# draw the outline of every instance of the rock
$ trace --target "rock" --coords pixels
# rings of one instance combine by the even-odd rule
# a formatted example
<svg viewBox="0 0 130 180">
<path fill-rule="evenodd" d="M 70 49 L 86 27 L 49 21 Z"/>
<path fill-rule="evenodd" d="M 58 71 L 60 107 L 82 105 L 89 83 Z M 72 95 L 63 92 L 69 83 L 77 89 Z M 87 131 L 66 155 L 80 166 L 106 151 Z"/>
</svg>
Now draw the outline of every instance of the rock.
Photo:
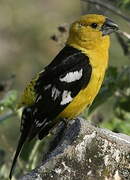
<svg viewBox="0 0 130 180">
<path fill-rule="evenodd" d="M 59 143 L 53 151 L 49 153 L 39 167 L 20 178 L 19 180 L 49 180 L 53 179 L 54 180 L 130 180 L 130 137 L 124 134 L 114 133 L 109 130 L 96 127 L 92 125 L 87 121 L 81 118 L 77 118 L 76 120 L 71 121 L 65 130 Z"/>
</svg>

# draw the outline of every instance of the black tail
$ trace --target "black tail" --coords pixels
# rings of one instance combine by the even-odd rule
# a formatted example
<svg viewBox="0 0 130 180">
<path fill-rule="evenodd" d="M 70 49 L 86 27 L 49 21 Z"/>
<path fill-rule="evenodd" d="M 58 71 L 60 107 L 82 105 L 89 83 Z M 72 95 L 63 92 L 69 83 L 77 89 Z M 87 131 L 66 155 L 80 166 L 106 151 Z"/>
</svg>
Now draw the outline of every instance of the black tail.
<svg viewBox="0 0 130 180">
<path fill-rule="evenodd" d="M 9 176 L 10 180 L 12 177 L 12 175 L 16 162 L 19 155 L 25 142 L 28 137 L 29 132 L 31 125 L 31 107 L 26 107 L 23 111 L 21 121 L 21 134 L 18 144 L 17 148 L 12 164 Z"/>
<path fill-rule="evenodd" d="M 27 137 L 26 134 L 21 134 L 18 144 L 16 152 L 13 160 L 10 172 L 9 176 L 10 180 L 12 178 L 12 174 L 17 161 L 17 159 L 20 153 L 25 142 Z"/>
</svg>

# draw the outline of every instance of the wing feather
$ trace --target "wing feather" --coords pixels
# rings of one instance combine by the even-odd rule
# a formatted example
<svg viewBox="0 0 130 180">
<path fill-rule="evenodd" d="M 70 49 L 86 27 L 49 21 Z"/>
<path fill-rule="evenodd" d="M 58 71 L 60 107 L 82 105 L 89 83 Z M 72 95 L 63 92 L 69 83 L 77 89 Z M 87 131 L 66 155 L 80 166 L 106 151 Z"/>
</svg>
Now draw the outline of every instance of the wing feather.
<svg viewBox="0 0 130 180">
<path fill-rule="evenodd" d="M 44 72 L 40 73 L 39 77 L 36 82 L 35 87 L 34 86 L 37 96 L 34 106 L 33 115 L 33 122 L 32 127 L 29 134 L 29 139 L 31 139 L 43 129 L 50 126 L 49 124 L 64 110 L 73 100 L 74 98 L 79 92 L 82 88 L 86 87 L 90 79 L 92 69 L 90 64 L 89 63 L 89 58 L 84 54 L 80 51 L 72 47 L 67 46 L 60 52 L 52 62 L 51 64 L 46 67 Z M 62 79 L 65 78 L 64 80 Z"/>
</svg>

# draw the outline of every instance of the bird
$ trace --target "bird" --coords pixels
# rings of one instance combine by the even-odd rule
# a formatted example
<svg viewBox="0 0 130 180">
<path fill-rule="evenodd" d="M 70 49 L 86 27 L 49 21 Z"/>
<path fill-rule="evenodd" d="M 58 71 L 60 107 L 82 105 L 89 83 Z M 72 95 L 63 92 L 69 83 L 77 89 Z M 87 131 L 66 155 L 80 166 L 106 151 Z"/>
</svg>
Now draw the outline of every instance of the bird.
<svg viewBox="0 0 130 180">
<path fill-rule="evenodd" d="M 118 31 L 119 28 L 117 24 L 109 18 L 103 15 L 99 14 L 88 14 L 80 17 L 70 25 L 69 34 L 65 45 L 61 51 L 56 56 L 49 65 L 48 65 L 39 73 L 38 73 L 34 79 L 32 79 L 25 89 L 21 97 L 21 100 L 19 104 L 19 108 L 23 108 L 21 119 L 21 125 L 20 129 L 21 133 L 18 144 L 12 164 L 9 176 L 10 180 L 12 178 L 12 174 L 18 157 L 25 143 L 31 141 L 34 137 L 38 136 L 40 140 L 49 134 L 50 130 L 58 124 L 62 119 L 66 119 L 70 120 L 76 117 L 82 113 L 86 109 L 84 108 L 89 108 L 98 93 L 104 78 L 105 72 L 108 66 L 109 55 L 110 39 L 110 34 L 114 32 Z"/>
</svg>

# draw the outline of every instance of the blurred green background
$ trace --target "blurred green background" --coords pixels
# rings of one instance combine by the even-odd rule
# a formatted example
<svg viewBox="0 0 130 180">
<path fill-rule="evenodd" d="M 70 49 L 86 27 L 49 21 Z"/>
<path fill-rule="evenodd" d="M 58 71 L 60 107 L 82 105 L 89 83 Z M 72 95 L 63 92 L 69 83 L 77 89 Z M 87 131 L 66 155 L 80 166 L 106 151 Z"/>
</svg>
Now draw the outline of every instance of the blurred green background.
<svg viewBox="0 0 130 180">
<path fill-rule="evenodd" d="M 19 133 L 20 119 L 20 115 L 15 113 L 15 108 L 19 97 L 26 85 L 36 73 L 40 71 L 52 60 L 62 47 L 64 43 L 62 40 L 66 38 L 66 34 L 59 33 L 57 27 L 62 25 L 71 23 L 82 14 L 97 11 L 94 5 L 79 1 L 73 0 L 67 0 L 63 1 L 59 0 L 27 0 L 18 1 L 10 0 L 1 0 L 0 3 L 0 179 L 4 180 L 8 179 L 9 170 L 11 165 L 13 154 L 16 148 Z M 124 38 L 125 43 L 129 46 L 127 48 L 128 52 L 124 55 L 123 49 L 119 41 L 114 34 L 112 38 L 110 53 L 110 64 L 111 66 L 108 71 L 105 82 L 99 95 L 94 102 L 94 103 L 89 112 L 84 113 L 85 118 L 89 115 L 88 119 L 92 119 L 92 122 L 97 125 L 108 128 L 116 132 L 122 132 L 130 135 L 130 77 L 130 71 L 129 67 L 130 63 L 130 44 L 129 40 Z M 14 179 L 24 172 L 34 168 L 39 158 L 42 158 L 41 153 L 46 147 L 46 142 L 39 143 L 39 141 L 34 141 L 30 146 L 24 149 L 22 158 L 18 161 L 18 165 L 15 174 Z M 106 10 L 105 14 L 118 23 L 122 31 L 128 32 L 130 35 L 130 23 L 109 10 Z M 113 6 L 121 10 L 124 15 L 125 11 L 126 16 L 130 18 L 130 1 L 123 0 L 119 0 L 114 2 Z M 52 40 L 51 36 L 58 38 L 58 43 Z M 28 159 L 28 164 L 23 161 L 23 160 Z M 30 153 L 31 155 L 30 159 L 27 158 Z M 90 8 L 93 6 L 94 10 Z M 31 150 L 33 146 L 33 152 Z"/>
</svg>

